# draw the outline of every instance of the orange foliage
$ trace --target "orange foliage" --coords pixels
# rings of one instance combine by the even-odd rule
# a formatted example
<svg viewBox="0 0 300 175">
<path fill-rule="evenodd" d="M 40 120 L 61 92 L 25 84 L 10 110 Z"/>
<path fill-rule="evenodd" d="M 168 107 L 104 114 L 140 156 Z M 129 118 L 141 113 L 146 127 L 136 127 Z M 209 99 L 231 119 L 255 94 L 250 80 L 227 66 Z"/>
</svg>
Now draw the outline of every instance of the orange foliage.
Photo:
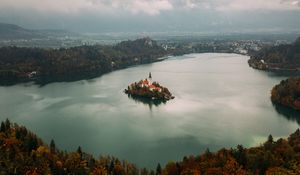
<svg viewBox="0 0 300 175">
<path fill-rule="evenodd" d="M 274 175 L 287 174 L 300 174 L 300 130 L 298 130 L 286 139 L 279 139 L 275 142 L 270 134 L 267 142 L 258 147 L 250 148 L 245 148 L 239 144 L 236 149 L 222 149 L 214 153 L 207 150 L 202 155 L 196 156 L 184 157 L 183 161 L 179 162 L 170 162 L 163 168 L 159 165 L 156 173 L 145 169 L 139 170 L 132 164 L 109 156 L 101 157 L 97 160 L 90 155 L 85 153 L 80 149 L 75 152 L 68 153 L 59 151 L 50 151 L 50 148 L 25 128 L 16 126 L 6 127 L 0 131 L 0 174 L 23 174 L 27 175 L 54 174 L 66 175 L 69 174 L 83 174 L 106 175 L 151 175 L 155 174 L 160 175 L 233 175 L 260 174 Z"/>
</svg>

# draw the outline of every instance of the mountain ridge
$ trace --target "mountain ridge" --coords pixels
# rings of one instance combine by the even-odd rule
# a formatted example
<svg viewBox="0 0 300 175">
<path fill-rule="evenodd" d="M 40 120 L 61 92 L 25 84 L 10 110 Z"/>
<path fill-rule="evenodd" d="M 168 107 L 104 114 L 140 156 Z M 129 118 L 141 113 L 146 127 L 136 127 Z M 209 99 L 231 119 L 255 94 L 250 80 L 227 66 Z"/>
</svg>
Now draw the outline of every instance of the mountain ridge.
<svg viewBox="0 0 300 175">
<path fill-rule="evenodd" d="M 68 36 L 69 37 L 73 37 L 80 36 L 80 34 L 73 32 L 65 30 L 53 29 L 43 29 L 41 30 L 27 29 L 15 24 L 4 23 L 0 23 L 0 40 L 9 40 L 28 39 L 39 39 L 53 37 L 64 37 Z"/>
</svg>

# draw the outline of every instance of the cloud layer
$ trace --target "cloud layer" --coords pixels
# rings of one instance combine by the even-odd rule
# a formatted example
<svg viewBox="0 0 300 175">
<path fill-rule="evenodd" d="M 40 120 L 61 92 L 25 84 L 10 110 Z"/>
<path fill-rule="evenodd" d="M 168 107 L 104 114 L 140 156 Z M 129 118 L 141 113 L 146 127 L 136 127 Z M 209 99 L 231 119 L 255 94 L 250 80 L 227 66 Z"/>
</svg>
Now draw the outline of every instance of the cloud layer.
<svg viewBox="0 0 300 175">
<path fill-rule="evenodd" d="M 185 6 L 187 7 L 194 8 L 207 9 L 221 11 L 232 11 L 251 10 L 299 10 L 299 4 L 300 6 L 299 0 L 185 0 Z"/>
<path fill-rule="evenodd" d="M 300 31 L 300 0 L 0 0 L 0 22 L 17 24 L 26 28 L 39 29 L 52 28 L 83 32 L 120 32 L 168 31 L 180 31 L 211 32 L 254 31 L 274 31 L 278 30 L 283 31 L 287 30 Z"/>
<path fill-rule="evenodd" d="M 203 10 L 230 11 L 257 10 L 300 10 L 300 0 L 42 0 L 1 0 L 0 5 L 0 9 L 28 10 L 32 10 L 40 12 L 50 12 L 72 14 L 88 11 L 101 14 L 119 14 L 124 12 L 134 14 L 132 15 L 143 14 L 152 16 L 157 15 L 165 11 L 178 10 L 192 10 Z"/>
<path fill-rule="evenodd" d="M 72 13 L 76 13 L 88 11 L 96 13 L 109 14 L 117 13 L 122 12 L 130 12 L 133 14 L 143 13 L 149 15 L 158 15 L 162 11 L 172 10 L 173 6 L 172 2 L 168 0 L 111 0 L 113 1 L 107 0 L 42 0 L 44 1 L 38 0 L 2 0 L 0 3 L 0 8 L 3 9 L 26 10 L 33 10 L 41 12 L 47 12 Z"/>
</svg>

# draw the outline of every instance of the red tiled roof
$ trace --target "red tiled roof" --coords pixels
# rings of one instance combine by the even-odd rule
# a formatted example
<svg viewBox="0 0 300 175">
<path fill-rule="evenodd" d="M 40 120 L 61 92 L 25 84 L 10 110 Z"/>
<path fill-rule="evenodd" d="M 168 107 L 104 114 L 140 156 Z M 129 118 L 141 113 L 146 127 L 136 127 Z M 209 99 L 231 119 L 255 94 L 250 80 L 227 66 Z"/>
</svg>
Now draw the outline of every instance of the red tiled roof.
<svg viewBox="0 0 300 175">
<path fill-rule="evenodd" d="M 142 82 L 143 84 L 147 84 L 148 86 L 149 82 L 147 79 Z"/>
</svg>

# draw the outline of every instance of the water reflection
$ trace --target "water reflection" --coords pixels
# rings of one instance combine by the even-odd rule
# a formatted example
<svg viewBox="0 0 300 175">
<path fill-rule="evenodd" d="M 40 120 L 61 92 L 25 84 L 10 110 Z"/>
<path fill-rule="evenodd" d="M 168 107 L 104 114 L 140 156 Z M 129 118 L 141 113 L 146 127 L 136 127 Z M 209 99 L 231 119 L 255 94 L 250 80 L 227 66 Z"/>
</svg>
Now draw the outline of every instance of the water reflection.
<svg viewBox="0 0 300 175">
<path fill-rule="evenodd" d="M 300 126 L 300 111 L 297 111 L 281 105 L 273 103 L 273 105 L 276 111 L 282 116 L 291 121 L 296 121 Z"/>
<path fill-rule="evenodd" d="M 164 164 L 171 160 L 176 161 L 187 155 L 198 154 L 208 148 L 213 151 L 225 147 L 234 147 L 239 144 L 249 147 L 261 143 L 261 139 L 271 134 L 275 137 L 283 137 L 295 131 L 300 125 L 295 122 L 290 122 L 278 114 L 270 102 L 270 90 L 275 84 L 288 77 L 271 77 L 262 72 L 249 68 L 247 64 L 248 57 L 231 54 L 197 54 L 178 57 L 162 62 L 134 67 L 113 72 L 92 80 L 86 80 L 67 83 L 50 83 L 45 86 L 21 84 L 9 87 L 0 86 L 0 119 L 5 120 L 8 116 L 11 121 L 16 122 L 35 132 L 48 143 L 53 138 L 60 148 L 71 151 L 76 150 L 79 144 L 86 151 L 96 156 L 109 154 L 134 163 L 141 167 L 156 168 L 158 162 Z M 161 101 L 154 101 L 142 98 L 127 97 L 123 92 L 123 88 L 134 80 L 140 79 L 144 73 L 152 72 L 156 79 L 171 89 L 176 98 L 165 103 Z M 291 119 L 296 120 L 294 115 Z"/>
<path fill-rule="evenodd" d="M 275 70 L 277 71 L 272 71 L 268 72 L 268 74 L 267 75 L 271 77 L 293 77 L 300 76 L 300 72 L 296 70 L 289 70 L 291 71 L 287 70 Z M 264 72 L 265 74 L 265 71 L 261 71 Z"/>
<path fill-rule="evenodd" d="M 148 108 L 151 110 L 154 105 L 156 107 L 163 104 L 166 104 L 166 101 L 155 99 L 151 99 L 143 97 L 135 96 L 128 94 L 127 94 L 129 99 L 131 99 L 135 101 L 137 103 L 141 103 L 150 107 Z"/>
</svg>

